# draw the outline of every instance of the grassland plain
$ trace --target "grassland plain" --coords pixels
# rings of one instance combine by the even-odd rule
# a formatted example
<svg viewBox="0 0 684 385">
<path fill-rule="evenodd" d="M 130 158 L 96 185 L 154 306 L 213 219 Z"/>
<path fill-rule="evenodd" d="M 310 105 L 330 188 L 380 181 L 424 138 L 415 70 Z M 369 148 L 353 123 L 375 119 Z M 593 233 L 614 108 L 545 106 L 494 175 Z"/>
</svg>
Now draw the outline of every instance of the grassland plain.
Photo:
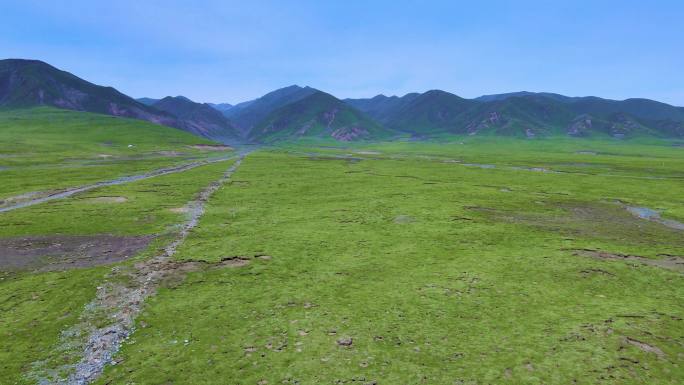
<svg viewBox="0 0 684 385">
<path fill-rule="evenodd" d="M 204 159 L 216 157 L 219 152 L 205 153 L 190 146 L 207 142 L 176 130 L 139 122 L 47 109 L 29 112 L 11 111 L 0 114 L 2 119 L 12 121 L 16 116 L 18 124 L 6 123 L 1 132 L 3 153 L 12 165 L 0 174 L 18 190 L 5 190 L 12 193 L 21 189 L 46 188 L 50 189 L 140 172 L 192 159 Z M 172 238 L 187 214 L 185 206 L 202 188 L 219 178 L 232 161 L 225 161 L 205 165 L 179 173 L 159 176 L 122 185 L 103 187 L 65 199 L 3 213 L 0 219 L 0 243 L 17 239 L 30 249 L 35 242 L 56 245 L 65 244 L 75 236 L 98 241 L 104 236 L 121 238 L 124 242 L 132 236 L 149 238 L 149 245 L 138 255 L 114 266 L 127 265 L 154 254 Z M 85 304 L 92 300 L 98 287 L 113 266 L 85 267 L 73 270 L 42 271 L 54 261 L 47 259 L 34 264 L 35 271 L 14 271 L 0 267 L 0 384 L 36 383 L 28 374 L 36 364 L 45 361 L 63 364 L 76 360 L 78 352 L 64 353 L 59 334 L 78 321 Z M 119 159 L 115 162 L 91 166 L 79 164 L 72 173 L 63 169 L 65 157 L 86 158 L 97 152 L 104 141 L 109 154 Z M 183 151 L 183 156 L 148 155 L 167 151 Z M 15 147 L 8 144 L 12 137 L 22 144 Z M 99 130 L 84 130 L 94 124 L 100 126 Z M 127 143 L 136 143 L 130 153 Z M 46 174 L 46 180 L 33 181 Z"/>
<path fill-rule="evenodd" d="M 230 183 L 213 197 L 202 220 L 175 255 L 180 259 L 214 261 L 237 256 L 263 256 L 242 268 L 191 273 L 183 283 L 164 289 L 148 301 L 136 333 L 120 352 L 118 365 L 109 367 L 98 383 L 277 384 L 496 384 L 500 383 L 557 384 L 679 384 L 684 376 L 684 314 L 682 273 L 619 257 L 628 254 L 656 260 L 684 254 L 682 231 L 633 216 L 625 206 L 657 208 L 667 220 L 684 223 L 684 149 L 665 142 L 631 142 L 553 139 L 531 141 L 463 138 L 449 143 L 388 143 L 349 148 L 292 146 L 249 155 Z"/>
<path fill-rule="evenodd" d="M 178 174 L 167 175 L 126 185 L 107 187 L 65 200 L 61 200 L 2 214 L 1 238 L 49 236 L 58 242 L 61 237 L 73 235 L 81 236 L 106 234 L 119 236 L 140 235 L 150 235 L 155 237 L 148 249 L 136 258 L 123 263 L 128 264 L 154 254 L 171 238 L 185 215 L 183 207 L 201 188 L 219 177 L 230 163 L 223 162 L 200 167 Z M 24 375 L 29 372 L 33 363 L 43 360 L 53 359 L 59 344 L 60 333 L 78 320 L 84 305 L 92 299 L 98 286 L 112 266 L 97 267 L 51 272 L 10 272 L 0 273 L 0 349 L 0 377 L 3 383 L 14 384 L 33 383 Z M 126 197 L 126 202 L 92 200 L 103 196 Z M 67 362 L 74 357 L 63 357 Z"/>
<path fill-rule="evenodd" d="M 181 131 L 136 120 L 42 107 L 28 109 L 0 110 L 0 176 L 3 182 L 0 186 L 0 200 L 38 191 L 51 191 L 139 173 L 190 161 L 218 156 L 218 152 L 206 152 L 193 146 L 211 143 L 210 142 Z"/>
</svg>

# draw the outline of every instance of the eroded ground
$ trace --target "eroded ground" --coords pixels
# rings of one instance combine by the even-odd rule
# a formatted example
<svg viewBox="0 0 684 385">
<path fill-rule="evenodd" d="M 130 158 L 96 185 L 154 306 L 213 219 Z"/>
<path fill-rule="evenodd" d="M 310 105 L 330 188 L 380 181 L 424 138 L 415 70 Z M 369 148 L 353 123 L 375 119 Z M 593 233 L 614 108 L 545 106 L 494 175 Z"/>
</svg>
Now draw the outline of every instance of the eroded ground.
<svg viewBox="0 0 684 385">
<path fill-rule="evenodd" d="M 146 248 L 152 240 L 152 236 L 124 236 L 99 235 L 95 236 L 53 236 L 31 237 L 0 238 L 0 270 L 6 271 L 23 270 L 49 271 L 88 267 L 109 264 L 122 261 L 137 254 Z"/>
</svg>

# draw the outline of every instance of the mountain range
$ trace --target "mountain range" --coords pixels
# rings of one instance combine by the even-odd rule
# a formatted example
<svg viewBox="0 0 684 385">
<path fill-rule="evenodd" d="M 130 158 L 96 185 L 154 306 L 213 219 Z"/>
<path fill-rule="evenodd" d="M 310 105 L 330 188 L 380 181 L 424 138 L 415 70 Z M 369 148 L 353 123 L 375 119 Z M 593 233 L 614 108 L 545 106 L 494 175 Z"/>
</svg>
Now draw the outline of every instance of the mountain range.
<svg viewBox="0 0 684 385">
<path fill-rule="evenodd" d="M 232 105 L 227 103 L 197 103 L 183 96 L 133 99 L 110 87 L 98 86 L 38 60 L 9 59 L 0 61 L 0 106 L 15 108 L 43 105 L 145 120 L 224 142 L 272 142 L 305 138 L 326 138 L 339 141 L 380 140 L 411 136 L 419 138 L 448 134 L 467 135 L 504 135 L 530 138 L 557 135 L 580 137 L 600 136 L 622 138 L 645 136 L 684 138 L 684 108 L 646 99 L 609 100 L 596 97 L 570 97 L 552 93 L 519 92 L 490 95 L 467 99 L 439 89 L 397 96 L 380 95 L 370 98 L 341 100 L 334 96 L 311 87 L 289 86 L 269 93 L 257 99 Z"/>
</svg>

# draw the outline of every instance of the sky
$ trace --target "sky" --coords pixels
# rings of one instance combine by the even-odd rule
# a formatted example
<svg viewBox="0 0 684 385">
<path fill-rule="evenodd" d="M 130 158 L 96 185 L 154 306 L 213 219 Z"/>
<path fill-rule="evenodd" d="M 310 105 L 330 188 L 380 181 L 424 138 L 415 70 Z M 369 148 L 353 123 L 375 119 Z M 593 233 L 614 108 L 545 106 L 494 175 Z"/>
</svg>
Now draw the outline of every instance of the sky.
<svg viewBox="0 0 684 385">
<path fill-rule="evenodd" d="M 183 95 L 196 101 L 235 103 L 256 98 L 270 91 L 293 84 L 312 86 L 341 98 L 371 97 L 377 94 L 396 95 L 442 88 L 463 97 L 524 90 L 554 92 L 572 96 L 592 95 L 616 99 L 644 97 L 684 107 L 684 1 L 581 0 L 529 1 L 524 0 L 442 1 L 354 1 L 215 1 L 91 0 L 67 1 L 1 0 L 0 5 L 0 58 L 26 58 L 42 60 L 94 83 L 111 86 L 133 97 L 157 97 Z"/>
</svg>

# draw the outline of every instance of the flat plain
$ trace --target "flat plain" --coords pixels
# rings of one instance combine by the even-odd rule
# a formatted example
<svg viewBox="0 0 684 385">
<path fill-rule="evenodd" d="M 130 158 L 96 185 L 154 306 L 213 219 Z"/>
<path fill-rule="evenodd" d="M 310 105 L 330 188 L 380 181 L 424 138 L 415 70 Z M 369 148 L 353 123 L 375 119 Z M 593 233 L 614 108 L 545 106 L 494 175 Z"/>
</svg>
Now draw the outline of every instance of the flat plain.
<svg viewBox="0 0 684 385">
<path fill-rule="evenodd" d="M 442 138 L 440 142 L 312 143 L 262 147 L 247 154 L 231 176 L 205 202 L 197 224 L 179 239 L 193 202 L 232 165 L 238 150 L 206 151 L 206 141 L 178 131 L 177 136 L 157 135 L 152 124 L 48 109 L 24 115 L 16 111 L 0 113 L 0 123 L 17 128 L 1 132 L 0 176 L 3 205 L 66 189 L 198 161 L 208 161 L 190 169 L 87 191 L 0 214 L 0 367 L 3 384 L 30 384 L 45 378 L 66 378 L 82 356 L 83 335 L 67 335 L 75 326 L 93 323 L 106 326 L 110 318 L 88 315 L 88 306 L 106 284 L 135 285 L 136 280 L 118 273 L 158 256 L 172 241 L 182 239 L 171 256 L 178 274 L 167 275 L 141 305 L 133 329 L 95 383 L 102 384 L 500 384 L 679 384 L 684 376 L 684 281 L 684 149 L 679 142 L 650 139 L 604 139 L 465 137 Z M 88 243 L 105 244 L 110 258 L 91 258 Z M 40 114 L 63 114 L 63 119 L 46 130 Z M 103 135 L 84 135 L 80 127 L 99 126 Z M 132 135 L 138 125 L 147 127 L 146 136 Z"/>
</svg>

